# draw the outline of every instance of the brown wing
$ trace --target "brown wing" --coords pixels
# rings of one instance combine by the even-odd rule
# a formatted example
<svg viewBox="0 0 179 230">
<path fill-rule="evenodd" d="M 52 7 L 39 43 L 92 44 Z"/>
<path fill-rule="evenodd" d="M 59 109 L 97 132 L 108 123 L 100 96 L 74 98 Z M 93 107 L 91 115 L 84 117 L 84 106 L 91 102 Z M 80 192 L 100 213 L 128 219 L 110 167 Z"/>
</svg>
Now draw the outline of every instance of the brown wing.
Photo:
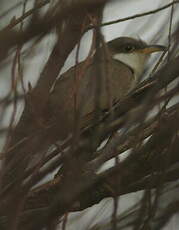
<svg viewBox="0 0 179 230">
<path fill-rule="evenodd" d="M 81 63 L 76 67 L 73 67 L 63 74 L 57 82 L 51 95 L 50 100 L 51 109 L 53 113 L 56 120 L 57 124 L 63 123 L 68 131 L 73 127 L 75 112 L 76 111 L 80 112 L 82 121 L 81 122 L 81 126 L 85 127 L 85 126 L 89 125 L 94 115 L 97 99 L 98 96 L 99 105 L 101 110 L 107 109 L 116 101 L 120 99 L 126 95 L 134 84 L 134 79 L 131 70 L 127 66 L 120 62 L 115 60 L 110 60 L 108 63 L 103 61 L 99 63 L 99 67 L 101 74 L 96 71 L 96 66 L 98 63 L 91 63 L 84 68 L 85 62 Z M 100 83 L 100 88 L 96 88 L 98 83 Z M 79 78 L 76 80 L 74 79 Z"/>
</svg>

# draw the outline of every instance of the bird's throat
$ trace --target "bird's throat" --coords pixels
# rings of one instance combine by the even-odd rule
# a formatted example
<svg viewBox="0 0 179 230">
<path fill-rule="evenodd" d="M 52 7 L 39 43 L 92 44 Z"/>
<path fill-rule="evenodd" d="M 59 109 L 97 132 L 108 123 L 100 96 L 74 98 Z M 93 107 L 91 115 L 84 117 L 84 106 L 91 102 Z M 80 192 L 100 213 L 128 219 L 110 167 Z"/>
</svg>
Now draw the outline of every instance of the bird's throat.
<svg viewBox="0 0 179 230">
<path fill-rule="evenodd" d="M 134 75 L 136 81 L 139 78 L 144 69 L 145 64 L 147 57 L 145 54 L 133 53 L 118 53 L 113 55 L 113 59 L 121 62 L 128 66 Z"/>
</svg>

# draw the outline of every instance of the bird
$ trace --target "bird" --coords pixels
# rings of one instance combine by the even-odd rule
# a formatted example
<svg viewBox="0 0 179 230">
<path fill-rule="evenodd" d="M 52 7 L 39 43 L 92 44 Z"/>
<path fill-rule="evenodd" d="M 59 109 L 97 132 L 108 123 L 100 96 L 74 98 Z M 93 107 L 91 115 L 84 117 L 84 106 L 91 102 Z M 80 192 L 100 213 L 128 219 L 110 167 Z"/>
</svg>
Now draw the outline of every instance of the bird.
<svg viewBox="0 0 179 230">
<path fill-rule="evenodd" d="M 61 126 L 61 135 L 64 136 L 71 132 L 75 122 L 75 111 L 77 111 L 80 117 L 81 122 L 79 126 L 84 127 L 90 124 L 95 113 L 97 103 L 99 111 L 107 111 L 115 102 L 124 98 L 131 90 L 135 88 L 139 80 L 149 58 L 152 53 L 166 50 L 166 46 L 156 45 L 149 45 L 141 39 L 137 39 L 130 37 L 118 37 L 106 43 L 107 51 L 107 58 L 105 58 L 103 47 L 98 48 L 88 62 L 83 61 L 72 67 L 59 77 L 55 85 L 49 99 L 50 108 L 56 120 L 55 122 Z M 96 71 L 97 65 L 101 73 Z"/>
<path fill-rule="evenodd" d="M 129 37 L 119 37 L 106 43 L 105 47 L 100 45 L 89 59 L 85 60 L 70 68 L 57 79 L 51 91 L 49 92 L 46 107 L 42 112 L 42 117 L 38 115 L 38 108 L 34 107 L 34 99 L 27 100 L 23 113 L 18 123 L 13 132 L 12 138 L 10 142 L 10 149 L 6 158 L 7 169 L 10 168 L 4 176 L 3 180 L 5 184 L 11 183 L 16 185 L 16 180 L 23 175 L 23 170 L 34 166 L 38 160 L 42 158 L 44 152 L 56 143 L 67 140 L 70 134 L 74 134 L 75 127 L 78 124 L 80 131 L 84 128 L 92 125 L 96 117 L 96 111 L 103 113 L 103 111 L 110 110 L 111 106 L 116 102 L 123 99 L 129 92 L 135 88 L 145 67 L 150 54 L 155 52 L 164 51 L 166 48 L 160 45 L 149 45 L 142 40 Z"/>
</svg>

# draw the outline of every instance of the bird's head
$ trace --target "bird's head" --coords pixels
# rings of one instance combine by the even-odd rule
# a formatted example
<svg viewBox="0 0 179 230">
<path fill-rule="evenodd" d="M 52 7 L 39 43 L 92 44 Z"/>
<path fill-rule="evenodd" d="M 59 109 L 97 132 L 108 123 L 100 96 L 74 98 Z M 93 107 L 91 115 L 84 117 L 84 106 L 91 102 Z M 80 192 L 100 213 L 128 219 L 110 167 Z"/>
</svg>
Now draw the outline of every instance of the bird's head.
<svg viewBox="0 0 179 230">
<path fill-rule="evenodd" d="M 143 41 L 128 37 L 121 37 L 108 42 L 108 46 L 113 60 L 119 61 L 127 65 L 131 70 L 134 74 L 135 79 L 137 80 L 143 71 L 147 60 L 151 53 L 157 52 L 159 51 L 163 51 L 167 48 L 166 47 L 159 45 L 148 45 Z"/>
</svg>

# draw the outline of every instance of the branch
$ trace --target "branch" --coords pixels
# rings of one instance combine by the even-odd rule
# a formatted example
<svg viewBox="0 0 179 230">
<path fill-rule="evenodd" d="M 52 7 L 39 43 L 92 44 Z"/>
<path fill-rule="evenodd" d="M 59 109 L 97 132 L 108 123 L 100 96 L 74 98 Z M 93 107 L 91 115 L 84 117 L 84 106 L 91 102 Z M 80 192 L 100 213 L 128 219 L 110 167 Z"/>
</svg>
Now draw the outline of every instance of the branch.
<svg viewBox="0 0 179 230">
<path fill-rule="evenodd" d="M 137 14 L 123 18 L 115 20 L 109 22 L 103 23 L 100 25 L 102 27 L 107 26 L 118 23 L 125 21 L 134 19 L 140 17 L 146 16 L 152 14 L 157 13 L 165 9 L 169 8 L 169 7 L 174 5 L 175 4 L 179 3 L 179 1 L 177 0 L 175 1 L 174 1 L 159 8 L 155 10 L 148 11 L 143 13 Z M 90 26 L 86 29 L 89 30 L 95 28 L 95 26 Z"/>
</svg>

